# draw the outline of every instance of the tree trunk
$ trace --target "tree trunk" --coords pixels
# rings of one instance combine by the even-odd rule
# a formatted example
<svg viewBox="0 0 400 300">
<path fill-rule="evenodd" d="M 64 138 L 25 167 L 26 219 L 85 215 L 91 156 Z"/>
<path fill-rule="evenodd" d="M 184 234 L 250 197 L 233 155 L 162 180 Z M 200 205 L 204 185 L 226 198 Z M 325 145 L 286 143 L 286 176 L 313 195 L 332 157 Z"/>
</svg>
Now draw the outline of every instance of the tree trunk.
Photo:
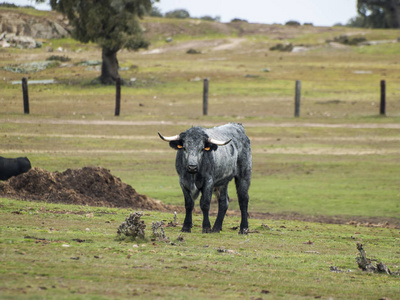
<svg viewBox="0 0 400 300">
<path fill-rule="evenodd" d="M 102 64 L 100 80 L 102 84 L 115 84 L 116 80 L 119 76 L 118 70 L 119 66 L 117 58 L 117 53 L 118 51 L 108 49 L 103 47 L 102 52 Z"/>
<path fill-rule="evenodd" d="M 400 6 L 398 2 L 400 1 L 396 0 L 390 0 L 392 1 L 388 1 L 388 9 L 390 17 L 391 27 L 392 28 L 400 28 Z"/>
</svg>

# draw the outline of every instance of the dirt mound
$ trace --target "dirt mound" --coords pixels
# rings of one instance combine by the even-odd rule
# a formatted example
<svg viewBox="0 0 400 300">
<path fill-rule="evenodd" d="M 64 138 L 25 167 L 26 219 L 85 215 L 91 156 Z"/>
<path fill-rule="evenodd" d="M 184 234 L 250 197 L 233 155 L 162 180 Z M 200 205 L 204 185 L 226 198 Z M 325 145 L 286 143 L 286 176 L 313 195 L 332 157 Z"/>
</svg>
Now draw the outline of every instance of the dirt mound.
<svg viewBox="0 0 400 300">
<path fill-rule="evenodd" d="M 163 211 L 172 209 L 160 202 L 138 193 L 131 186 L 124 183 L 118 178 L 112 175 L 109 170 L 99 167 L 83 167 L 85 168 L 75 170 L 69 169 L 61 173 L 57 172 L 50 172 L 37 168 L 33 168 L 28 172 L 12 178 L 5 182 L 0 182 L 0 196 L 25 200 L 39 201 L 43 201 L 51 203 L 59 203 L 98 206 L 131 208 L 134 209 L 159 210 Z"/>
</svg>

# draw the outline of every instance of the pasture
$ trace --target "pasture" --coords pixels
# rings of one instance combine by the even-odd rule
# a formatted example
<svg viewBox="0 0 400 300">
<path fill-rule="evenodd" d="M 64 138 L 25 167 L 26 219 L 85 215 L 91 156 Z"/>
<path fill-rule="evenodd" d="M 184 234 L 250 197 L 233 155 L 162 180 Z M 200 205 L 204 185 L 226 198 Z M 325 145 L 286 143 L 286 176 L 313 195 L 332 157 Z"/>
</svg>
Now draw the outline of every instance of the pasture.
<svg viewBox="0 0 400 300">
<path fill-rule="evenodd" d="M 393 271 L 398 270 L 400 261 L 400 163 L 400 106 L 399 43 L 387 41 L 398 40 L 398 30 L 372 30 L 336 27 L 330 28 L 265 26 L 219 31 L 211 31 L 207 22 L 171 20 L 167 28 L 186 27 L 194 30 L 174 35 L 172 43 L 164 43 L 166 32 L 153 31 L 151 49 L 135 52 L 121 51 L 118 56 L 121 68 L 120 75 L 129 83 L 122 87 L 121 115 L 114 118 L 115 88 L 92 85 L 90 81 L 99 75 L 99 68 L 80 65 L 81 61 L 101 59 L 101 50 L 94 44 L 81 44 L 71 39 L 47 40 L 42 48 L 32 50 L 0 49 L 0 67 L 44 60 L 52 55 L 68 56 L 72 61 L 36 73 L 20 74 L 0 69 L 0 154 L 7 157 L 28 156 L 33 166 L 50 171 L 59 171 L 87 166 L 102 166 L 138 191 L 164 203 L 183 206 L 183 200 L 174 165 L 175 153 L 156 134 L 175 135 L 193 125 L 214 126 L 230 122 L 242 122 L 252 143 L 253 157 L 253 173 L 249 205 L 251 234 L 241 237 L 233 228 L 239 225 L 238 206 L 233 184 L 230 188 L 231 202 L 222 234 L 201 234 L 201 214 L 195 214 L 193 231 L 178 242 L 179 226 L 164 229 L 174 244 L 151 240 L 151 221 L 172 221 L 173 213 L 146 211 L 144 220 L 148 227 L 148 238 L 137 241 L 119 240 L 116 233 L 118 226 L 132 210 L 87 207 L 24 201 L 0 198 L 0 293 L 2 298 L 99 299 L 138 297 L 147 298 L 202 299 L 206 298 L 291 299 L 310 298 L 361 299 L 397 298 L 400 292 L 399 277 L 364 273 L 356 268 L 356 242 L 363 242 L 369 256 L 385 263 Z M 30 80 L 55 79 L 55 85 L 29 85 L 30 115 L 23 114 L 21 85 L 10 84 L 24 77 Z M 342 34 L 365 36 L 370 41 L 386 41 L 371 46 L 343 46 L 324 42 Z M 269 51 L 270 46 L 283 42 L 306 46 L 307 51 L 294 53 Z M 379 116 L 379 80 L 387 81 L 387 117 Z M 210 78 L 209 116 L 202 116 L 202 78 Z M 295 80 L 302 80 L 301 118 L 293 118 Z M 144 26 L 150 28 L 166 20 L 146 19 Z M 47 53 L 47 47 L 62 48 L 63 52 Z M 201 54 L 185 54 L 190 47 L 199 50 Z M 342 273 L 329 272 L 331 265 L 340 268 Z M 178 222 L 183 223 L 183 214 L 178 214 Z M 219 253 L 220 247 L 231 250 Z M 258 34 L 262 29 L 270 34 Z"/>
</svg>

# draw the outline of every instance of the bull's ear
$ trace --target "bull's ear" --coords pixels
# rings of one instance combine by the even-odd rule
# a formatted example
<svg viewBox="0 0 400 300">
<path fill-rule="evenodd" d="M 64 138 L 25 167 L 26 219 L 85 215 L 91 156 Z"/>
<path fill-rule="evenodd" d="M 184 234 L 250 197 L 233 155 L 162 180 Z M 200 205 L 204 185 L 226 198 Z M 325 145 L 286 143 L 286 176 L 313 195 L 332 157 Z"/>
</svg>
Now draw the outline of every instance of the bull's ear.
<svg viewBox="0 0 400 300">
<path fill-rule="evenodd" d="M 183 142 L 182 140 L 179 140 L 175 141 L 170 141 L 169 144 L 171 148 L 178 150 L 183 148 Z"/>
<path fill-rule="evenodd" d="M 204 150 L 207 151 L 214 151 L 218 149 L 218 145 L 214 144 L 215 143 L 206 142 L 205 145 Z"/>
</svg>

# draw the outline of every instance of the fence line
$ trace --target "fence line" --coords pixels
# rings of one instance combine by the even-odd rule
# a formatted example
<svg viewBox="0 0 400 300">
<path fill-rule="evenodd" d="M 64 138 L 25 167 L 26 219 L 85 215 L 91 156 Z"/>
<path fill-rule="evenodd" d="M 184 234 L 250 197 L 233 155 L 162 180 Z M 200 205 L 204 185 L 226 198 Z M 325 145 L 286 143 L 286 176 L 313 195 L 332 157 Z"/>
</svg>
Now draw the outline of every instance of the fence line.
<svg viewBox="0 0 400 300">
<path fill-rule="evenodd" d="M 115 116 L 119 116 L 120 115 L 121 99 L 121 80 L 119 76 L 116 80 L 116 99 L 115 112 Z"/>
<path fill-rule="evenodd" d="M 381 94 L 380 111 L 380 115 L 385 116 L 386 116 L 386 84 L 385 80 L 381 80 Z"/>
<path fill-rule="evenodd" d="M 28 85 L 28 81 L 26 77 L 22 78 L 22 83 L 23 101 L 24 113 L 27 114 L 31 113 L 30 112 L 29 107 L 29 102 Z"/>
<path fill-rule="evenodd" d="M 207 78 L 204 79 L 203 88 L 203 114 L 204 116 L 208 115 L 208 103 L 209 85 L 209 79 Z"/>
<path fill-rule="evenodd" d="M 300 117 L 300 108 L 301 90 L 301 81 L 299 80 L 297 80 L 295 86 L 295 111 L 294 116 L 296 117 Z"/>
<path fill-rule="evenodd" d="M 295 86 L 295 90 L 294 117 L 300 117 L 301 97 L 301 80 L 296 80 Z M 380 116 L 386 116 L 386 81 L 381 79 L 380 84 Z M 24 112 L 26 114 L 30 114 L 29 103 L 28 82 L 27 78 L 23 77 L 22 80 L 23 104 Z M 209 105 L 208 101 L 209 93 L 209 79 L 205 78 L 203 81 L 203 115 L 206 116 L 208 115 L 208 109 Z M 115 112 L 115 116 L 119 116 L 121 107 L 121 79 L 118 77 L 116 80 L 116 95 Z"/>
</svg>

